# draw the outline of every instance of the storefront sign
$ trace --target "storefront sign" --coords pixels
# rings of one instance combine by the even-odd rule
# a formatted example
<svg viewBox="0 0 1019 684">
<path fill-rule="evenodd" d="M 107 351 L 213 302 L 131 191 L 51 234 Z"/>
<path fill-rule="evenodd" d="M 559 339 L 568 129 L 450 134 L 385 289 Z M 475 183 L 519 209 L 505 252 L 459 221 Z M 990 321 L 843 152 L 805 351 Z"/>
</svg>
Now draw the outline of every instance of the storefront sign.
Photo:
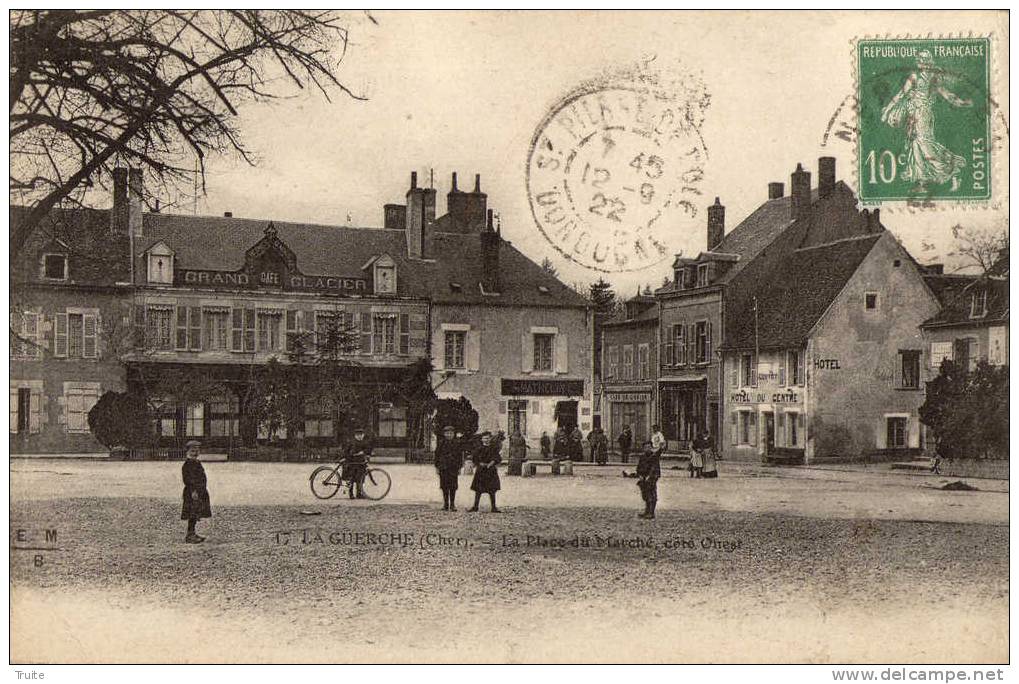
<svg viewBox="0 0 1019 684">
<path fill-rule="evenodd" d="M 250 289 L 266 288 L 279 288 L 296 291 L 347 293 L 363 293 L 368 291 L 368 282 L 366 278 L 293 275 L 286 277 L 283 273 L 273 270 L 264 270 L 257 273 L 212 271 L 181 269 L 178 273 L 180 284 L 188 286 L 213 288 L 226 287 Z"/>
<path fill-rule="evenodd" d="M 523 380 L 501 379 L 501 395 L 506 396 L 584 396 L 584 380 L 532 379 Z"/>
<path fill-rule="evenodd" d="M 612 393 L 606 394 L 606 399 L 611 402 L 631 403 L 638 402 L 649 402 L 651 398 L 650 393 L 644 392 L 638 392 L 636 393 Z"/>
<path fill-rule="evenodd" d="M 778 392 L 770 394 L 763 392 L 749 392 L 745 389 L 730 394 L 729 402 L 733 404 L 746 404 L 765 403 L 769 401 L 769 395 L 771 403 L 793 404 L 800 403 L 801 399 L 798 393 L 790 389 L 783 392 Z"/>
</svg>

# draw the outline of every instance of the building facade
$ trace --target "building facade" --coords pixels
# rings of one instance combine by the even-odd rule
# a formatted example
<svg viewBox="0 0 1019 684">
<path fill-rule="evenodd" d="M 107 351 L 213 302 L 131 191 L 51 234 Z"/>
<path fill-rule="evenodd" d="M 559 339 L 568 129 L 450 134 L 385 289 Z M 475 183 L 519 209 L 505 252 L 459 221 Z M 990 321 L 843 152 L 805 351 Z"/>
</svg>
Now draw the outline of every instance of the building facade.
<svg viewBox="0 0 1019 684">
<path fill-rule="evenodd" d="M 610 441 L 610 448 L 616 448 L 616 439 L 625 426 L 630 426 L 635 446 L 651 436 L 651 426 L 658 421 L 657 378 L 659 350 L 658 341 L 659 306 L 654 296 L 638 295 L 625 302 L 622 315 L 602 325 L 602 427 Z"/>
</svg>

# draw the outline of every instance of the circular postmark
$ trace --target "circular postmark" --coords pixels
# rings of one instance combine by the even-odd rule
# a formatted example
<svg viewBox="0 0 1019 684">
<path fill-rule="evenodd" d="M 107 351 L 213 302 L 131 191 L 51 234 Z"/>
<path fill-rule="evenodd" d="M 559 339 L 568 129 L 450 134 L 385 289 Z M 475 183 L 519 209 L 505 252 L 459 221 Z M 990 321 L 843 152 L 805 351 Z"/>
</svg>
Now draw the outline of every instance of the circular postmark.
<svg viewBox="0 0 1019 684">
<path fill-rule="evenodd" d="M 670 255 L 670 237 L 695 227 L 707 150 L 699 131 L 709 99 L 701 79 L 686 73 L 666 79 L 646 65 L 633 72 L 601 77 L 579 86 L 557 102 L 538 126 L 529 147 L 526 172 L 528 198 L 535 223 L 549 243 L 564 257 L 590 269 L 605 272 L 637 271 L 659 263 Z"/>
</svg>

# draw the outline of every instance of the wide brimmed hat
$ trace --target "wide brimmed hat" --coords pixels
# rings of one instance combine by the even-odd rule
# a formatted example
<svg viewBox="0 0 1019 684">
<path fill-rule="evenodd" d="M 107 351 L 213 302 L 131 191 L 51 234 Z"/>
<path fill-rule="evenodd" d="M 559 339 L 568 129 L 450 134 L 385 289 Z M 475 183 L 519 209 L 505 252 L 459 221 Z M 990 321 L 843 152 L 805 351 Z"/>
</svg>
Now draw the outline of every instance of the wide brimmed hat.
<svg viewBox="0 0 1019 684">
<path fill-rule="evenodd" d="M 487 436 L 491 437 L 492 435 L 491 431 L 485 431 L 479 434 L 480 437 L 484 437 Z"/>
</svg>

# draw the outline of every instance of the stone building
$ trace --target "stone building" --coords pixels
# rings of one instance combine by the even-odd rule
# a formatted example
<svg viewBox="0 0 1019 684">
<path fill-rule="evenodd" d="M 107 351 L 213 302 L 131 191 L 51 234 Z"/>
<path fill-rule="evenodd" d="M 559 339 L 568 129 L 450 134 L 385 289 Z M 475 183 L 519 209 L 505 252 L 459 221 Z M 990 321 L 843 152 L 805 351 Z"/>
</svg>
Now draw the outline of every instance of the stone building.
<svg viewBox="0 0 1019 684">
<path fill-rule="evenodd" d="M 725 390 L 723 431 L 720 445 L 727 458 L 803 462 L 826 458 L 848 458 L 885 453 L 899 455 L 922 448 L 923 432 L 917 413 L 925 398 L 921 372 L 926 354 L 919 326 L 938 312 L 938 302 L 924 281 L 922 270 L 880 222 L 879 211 L 858 211 L 856 197 L 843 182 L 835 182 L 834 168 L 823 163 L 817 196 L 810 191 L 810 174 L 799 167 L 792 177 L 791 224 L 726 285 L 723 315 L 725 331 L 722 347 Z"/>
<path fill-rule="evenodd" d="M 631 426 L 634 442 L 637 446 L 651 435 L 651 426 L 657 422 L 658 410 L 657 402 L 658 344 L 658 302 L 653 296 L 638 295 L 625 302 L 622 314 L 602 325 L 602 427 L 610 440 L 610 448 L 616 448 L 615 440 L 626 425 Z"/>
</svg>

